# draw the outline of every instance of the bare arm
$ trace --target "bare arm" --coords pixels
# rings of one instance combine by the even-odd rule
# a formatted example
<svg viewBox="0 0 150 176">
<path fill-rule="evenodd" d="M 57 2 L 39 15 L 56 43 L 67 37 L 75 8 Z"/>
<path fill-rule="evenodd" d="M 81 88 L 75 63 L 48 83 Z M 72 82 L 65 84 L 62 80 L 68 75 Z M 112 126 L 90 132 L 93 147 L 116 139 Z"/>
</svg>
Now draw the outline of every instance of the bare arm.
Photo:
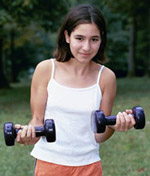
<svg viewBox="0 0 150 176">
<path fill-rule="evenodd" d="M 107 116 L 111 115 L 113 103 L 115 98 L 116 92 L 116 80 L 115 76 L 113 72 L 107 68 L 105 68 L 102 78 L 101 82 L 100 80 L 100 84 L 102 91 L 102 99 L 100 109 L 101 110 L 104 112 L 105 116 Z M 134 117 L 131 115 L 132 111 L 133 110 L 127 110 L 124 112 L 119 112 L 117 115 L 116 120 L 116 124 L 112 126 L 106 126 L 106 131 L 103 133 L 99 134 L 95 134 L 96 140 L 99 143 L 101 143 L 105 141 L 113 135 L 114 131 L 122 132 L 127 131 L 132 128 L 135 124 L 136 123 Z"/>
<path fill-rule="evenodd" d="M 51 64 L 49 60 L 47 60 L 38 64 L 35 70 L 32 80 L 31 89 L 31 93 L 30 102 L 31 106 L 32 118 L 28 126 L 24 126 L 23 128 L 24 129 L 19 131 L 17 137 L 16 141 L 27 145 L 35 144 L 35 143 L 40 139 L 35 137 L 35 131 L 34 126 L 42 126 L 44 123 L 44 117 L 47 100 L 47 85 L 49 81 L 51 74 Z"/>
<path fill-rule="evenodd" d="M 102 99 L 100 107 L 100 111 L 101 110 L 104 112 L 105 116 L 111 115 L 113 104 L 116 94 L 116 78 L 113 72 L 107 68 L 105 67 L 102 73 L 102 76 L 100 81 L 100 85 L 102 92 Z M 115 130 L 111 128 L 106 126 L 106 129 L 104 133 L 99 134 L 95 134 L 96 141 L 99 143 L 101 143 L 105 141 L 113 135 L 114 131 Z"/>
<path fill-rule="evenodd" d="M 47 87 L 51 74 L 51 69 L 49 61 L 43 61 L 37 66 L 33 76 L 31 87 L 31 95 L 30 100 L 32 116 L 32 119 L 29 124 L 38 125 L 43 125 L 45 110 L 46 105 L 47 101 Z"/>
</svg>

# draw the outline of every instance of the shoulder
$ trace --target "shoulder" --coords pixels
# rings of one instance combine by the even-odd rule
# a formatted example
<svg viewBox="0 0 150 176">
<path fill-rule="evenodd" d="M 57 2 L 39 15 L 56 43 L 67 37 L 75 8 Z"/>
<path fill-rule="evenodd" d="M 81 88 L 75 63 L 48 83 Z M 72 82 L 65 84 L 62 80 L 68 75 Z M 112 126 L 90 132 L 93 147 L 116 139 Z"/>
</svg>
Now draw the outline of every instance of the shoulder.
<svg viewBox="0 0 150 176">
<path fill-rule="evenodd" d="M 52 63 L 50 59 L 42 61 L 39 63 L 38 64 L 35 69 L 34 73 L 33 78 L 37 80 L 41 80 L 43 83 L 43 81 L 48 82 L 51 76 L 52 67 Z"/>
<path fill-rule="evenodd" d="M 38 63 L 35 70 L 40 72 L 44 72 L 43 73 L 47 71 L 52 68 L 52 63 L 50 59 L 42 61 L 39 63 Z"/>
<path fill-rule="evenodd" d="M 103 69 L 101 78 L 100 85 L 102 89 L 103 90 L 108 88 L 111 89 L 113 88 L 116 89 L 116 77 L 114 72 L 110 69 L 108 67 L 104 67 L 104 69 Z"/>
<path fill-rule="evenodd" d="M 102 74 L 103 74 L 103 79 L 108 80 L 116 80 L 116 78 L 115 74 L 112 70 L 107 67 L 104 67 Z"/>
</svg>

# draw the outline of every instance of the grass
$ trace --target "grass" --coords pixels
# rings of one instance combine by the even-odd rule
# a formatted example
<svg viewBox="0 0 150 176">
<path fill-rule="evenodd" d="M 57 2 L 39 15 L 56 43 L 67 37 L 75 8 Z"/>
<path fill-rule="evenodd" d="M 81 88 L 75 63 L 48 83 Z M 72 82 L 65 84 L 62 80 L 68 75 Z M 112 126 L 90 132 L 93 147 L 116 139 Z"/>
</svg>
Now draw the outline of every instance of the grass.
<svg viewBox="0 0 150 176">
<path fill-rule="evenodd" d="M 9 90 L 0 90 L 0 142 L 0 176 L 29 176 L 33 175 L 33 173 L 34 161 L 32 157 L 30 157 L 30 152 L 32 148 L 32 146 L 25 146 L 17 144 L 16 146 L 10 147 L 6 147 L 5 144 L 3 134 L 3 124 L 8 121 L 15 122 L 13 123 L 27 124 L 29 121 L 31 116 L 30 111 L 29 99 L 30 95 L 30 88 L 25 86 L 13 86 L 13 88 Z"/>
<path fill-rule="evenodd" d="M 100 153 L 102 160 L 104 175 L 109 176 L 149 176 L 150 170 L 149 164 L 150 160 L 150 136 L 149 138 L 150 130 L 150 79 L 146 78 L 135 78 L 133 79 L 118 79 L 117 82 L 118 91 L 117 92 L 117 96 L 115 100 L 113 111 L 114 114 L 125 109 L 131 108 L 134 106 L 138 105 L 143 107 L 145 112 L 146 118 L 146 127 L 142 130 L 138 130 L 132 129 L 125 133 L 116 132 L 114 136 L 107 141 L 105 143 L 101 144 Z"/>
<path fill-rule="evenodd" d="M 118 79 L 117 82 L 118 87 L 117 96 L 114 103 L 113 114 L 126 109 L 131 108 L 136 105 L 139 105 L 143 107 L 145 112 L 146 118 L 146 127 L 142 130 L 138 130 L 132 129 L 125 133 L 121 133 L 117 132 L 107 141 L 100 146 L 100 155 L 102 159 L 103 171 L 105 176 L 148 176 L 150 172 L 149 162 L 150 162 L 150 109 L 150 79 L 146 78 L 135 78 L 131 79 Z M 13 85 L 13 88 L 9 90 L 0 90 L 0 155 L 0 176 L 30 176 L 33 174 L 34 164 L 34 159 L 30 156 L 30 152 L 33 146 L 25 146 L 17 144 L 12 147 L 6 147 L 5 144 L 3 134 L 3 124 L 7 121 L 11 121 L 15 123 L 27 124 L 29 121 L 31 116 L 30 109 L 29 101 L 30 95 L 30 90 L 29 86 L 19 85 Z"/>
</svg>

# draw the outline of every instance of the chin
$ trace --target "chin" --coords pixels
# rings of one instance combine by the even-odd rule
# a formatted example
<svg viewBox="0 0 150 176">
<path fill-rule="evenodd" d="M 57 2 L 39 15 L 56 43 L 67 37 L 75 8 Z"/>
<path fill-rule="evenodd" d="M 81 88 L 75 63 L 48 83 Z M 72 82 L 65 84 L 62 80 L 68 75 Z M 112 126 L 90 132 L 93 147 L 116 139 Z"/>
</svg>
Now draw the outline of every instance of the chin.
<svg viewBox="0 0 150 176">
<path fill-rule="evenodd" d="M 78 62 L 83 63 L 87 63 L 91 61 L 93 59 L 86 59 L 88 58 L 84 59 L 86 58 L 82 58 L 80 59 L 76 59 Z"/>
</svg>

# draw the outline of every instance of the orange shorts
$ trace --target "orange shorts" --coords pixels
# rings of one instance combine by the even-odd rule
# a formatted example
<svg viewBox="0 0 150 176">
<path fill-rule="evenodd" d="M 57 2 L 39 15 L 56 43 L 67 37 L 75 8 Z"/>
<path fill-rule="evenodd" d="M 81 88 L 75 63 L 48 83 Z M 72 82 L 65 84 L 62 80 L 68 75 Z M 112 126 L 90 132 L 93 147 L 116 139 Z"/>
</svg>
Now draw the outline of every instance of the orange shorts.
<svg viewBox="0 0 150 176">
<path fill-rule="evenodd" d="M 39 160 L 38 161 L 37 159 L 35 168 L 35 172 L 34 176 L 102 176 L 102 169 L 101 162 L 99 161 L 88 165 L 82 166 L 67 166 L 55 164 Z"/>
</svg>

